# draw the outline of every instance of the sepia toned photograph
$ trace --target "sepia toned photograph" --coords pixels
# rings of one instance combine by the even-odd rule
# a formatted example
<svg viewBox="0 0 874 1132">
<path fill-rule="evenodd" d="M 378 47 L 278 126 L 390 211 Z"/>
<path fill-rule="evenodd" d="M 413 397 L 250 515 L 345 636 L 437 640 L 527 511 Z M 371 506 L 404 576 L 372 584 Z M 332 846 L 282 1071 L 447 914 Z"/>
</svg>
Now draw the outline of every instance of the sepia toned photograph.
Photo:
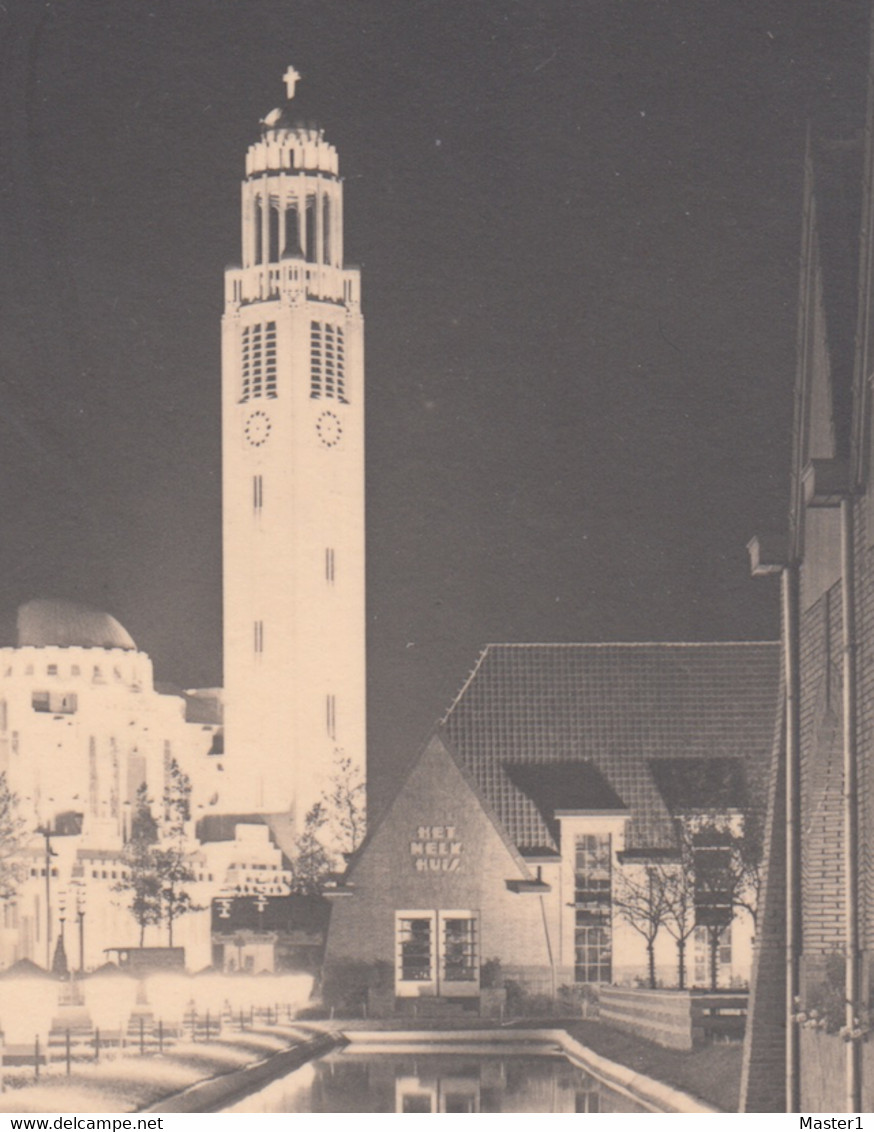
<svg viewBox="0 0 874 1132">
<path fill-rule="evenodd" d="M 864 0 L 6 0 L 0 21 L 0 1113 L 135 1114 L 144 1129 L 165 1113 L 865 1113 L 874 1105 L 874 5 Z"/>
</svg>

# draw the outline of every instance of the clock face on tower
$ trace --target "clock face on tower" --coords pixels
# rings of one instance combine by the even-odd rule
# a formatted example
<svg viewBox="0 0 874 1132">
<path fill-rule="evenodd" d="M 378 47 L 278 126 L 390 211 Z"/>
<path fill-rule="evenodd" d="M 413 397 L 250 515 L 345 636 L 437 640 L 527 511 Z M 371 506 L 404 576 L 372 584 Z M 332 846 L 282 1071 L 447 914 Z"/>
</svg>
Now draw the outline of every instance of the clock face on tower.
<svg viewBox="0 0 874 1132">
<path fill-rule="evenodd" d="M 267 413 L 262 410 L 255 410 L 248 415 L 244 423 L 244 433 L 245 439 L 250 446 L 257 447 L 263 446 L 269 437 L 272 427 L 272 423 Z"/>
<path fill-rule="evenodd" d="M 340 441 L 342 434 L 342 425 L 338 416 L 332 412 L 326 411 L 321 413 L 316 422 L 316 429 L 318 437 L 322 445 L 329 448 L 335 447 Z"/>
</svg>

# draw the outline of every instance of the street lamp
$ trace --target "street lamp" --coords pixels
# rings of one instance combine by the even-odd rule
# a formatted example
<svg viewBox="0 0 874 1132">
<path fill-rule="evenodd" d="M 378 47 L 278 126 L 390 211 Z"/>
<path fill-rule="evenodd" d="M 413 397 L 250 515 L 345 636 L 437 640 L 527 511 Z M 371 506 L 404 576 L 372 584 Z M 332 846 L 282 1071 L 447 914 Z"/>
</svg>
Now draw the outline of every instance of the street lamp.
<svg viewBox="0 0 874 1132">
<path fill-rule="evenodd" d="M 51 948 L 52 938 L 51 903 L 51 858 L 57 855 L 51 846 L 52 829 L 47 822 L 37 828 L 35 832 L 45 838 L 45 889 L 46 911 L 46 970 L 50 972 L 52 964 Z"/>
<path fill-rule="evenodd" d="M 78 884 L 76 892 L 76 912 L 78 923 L 79 947 L 79 966 L 80 974 L 84 974 L 84 927 L 86 892 L 83 884 Z"/>
</svg>

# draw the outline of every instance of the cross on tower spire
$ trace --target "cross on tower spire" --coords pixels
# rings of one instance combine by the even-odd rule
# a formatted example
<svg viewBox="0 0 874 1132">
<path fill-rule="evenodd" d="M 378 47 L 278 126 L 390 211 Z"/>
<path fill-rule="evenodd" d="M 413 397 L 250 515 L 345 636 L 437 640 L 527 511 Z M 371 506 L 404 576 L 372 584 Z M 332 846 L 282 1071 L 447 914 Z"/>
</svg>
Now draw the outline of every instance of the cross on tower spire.
<svg viewBox="0 0 874 1132">
<path fill-rule="evenodd" d="M 297 83 L 302 77 L 299 72 L 295 69 L 293 65 L 290 65 L 284 75 L 283 79 L 286 85 L 286 94 L 289 101 L 293 99 L 295 94 L 295 88 Z"/>
</svg>

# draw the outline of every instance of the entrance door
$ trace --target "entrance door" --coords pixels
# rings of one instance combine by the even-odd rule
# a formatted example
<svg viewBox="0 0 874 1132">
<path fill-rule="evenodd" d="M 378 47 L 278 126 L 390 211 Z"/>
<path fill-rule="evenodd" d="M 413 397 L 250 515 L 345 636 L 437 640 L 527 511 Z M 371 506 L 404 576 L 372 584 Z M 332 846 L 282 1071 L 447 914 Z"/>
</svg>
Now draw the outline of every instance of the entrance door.
<svg viewBox="0 0 874 1132">
<path fill-rule="evenodd" d="M 396 913 L 396 993 L 401 997 L 424 996 L 463 997 L 479 995 L 479 969 L 478 918 L 474 912 L 460 910 L 410 910 Z"/>
<path fill-rule="evenodd" d="M 468 911 L 440 911 L 438 915 L 439 932 L 440 984 L 439 994 L 448 997 L 466 997 L 479 995 L 479 980 L 478 925 L 476 916 Z"/>
</svg>

